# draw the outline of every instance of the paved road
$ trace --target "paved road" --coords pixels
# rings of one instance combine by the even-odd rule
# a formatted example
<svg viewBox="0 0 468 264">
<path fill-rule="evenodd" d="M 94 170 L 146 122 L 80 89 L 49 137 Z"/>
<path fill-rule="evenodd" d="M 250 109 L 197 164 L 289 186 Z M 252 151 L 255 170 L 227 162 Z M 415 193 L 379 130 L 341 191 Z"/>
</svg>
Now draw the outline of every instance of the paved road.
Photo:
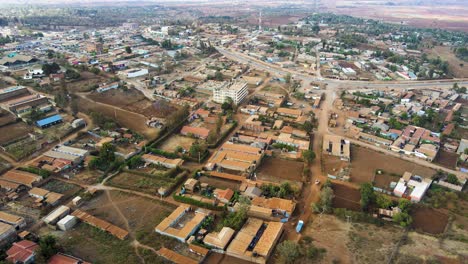
<svg viewBox="0 0 468 264">
<path fill-rule="evenodd" d="M 284 76 L 288 74 L 291 74 L 293 78 L 304 81 L 304 83 L 317 82 L 328 84 L 344 85 L 349 88 L 367 87 L 370 88 L 407 88 L 430 87 L 434 86 L 441 87 L 452 87 L 453 83 L 457 83 L 461 85 L 468 85 L 468 79 L 435 80 L 425 81 L 390 81 L 386 82 L 378 81 L 357 81 L 343 80 L 327 79 L 319 77 L 307 75 L 290 69 L 280 67 L 276 65 L 264 62 L 249 56 L 243 53 L 218 47 L 217 50 L 226 57 L 241 63 L 250 65 L 252 67 L 272 73 L 278 76 Z"/>
</svg>

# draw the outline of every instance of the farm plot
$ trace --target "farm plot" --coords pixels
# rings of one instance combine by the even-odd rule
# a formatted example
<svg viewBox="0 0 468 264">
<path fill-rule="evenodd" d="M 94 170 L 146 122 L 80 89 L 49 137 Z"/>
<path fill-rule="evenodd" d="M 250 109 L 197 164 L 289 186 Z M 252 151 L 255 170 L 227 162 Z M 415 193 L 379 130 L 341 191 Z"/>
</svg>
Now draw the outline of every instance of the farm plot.
<svg viewBox="0 0 468 264">
<path fill-rule="evenodd" d="M 16 119 L 16 117 L 12 114 L 6 111 L 7 110 L 0 109 L 0 127 L 11 123 L 15 121 Z"/>
<path fill-rule="evenodd" d="M 413 223 L 413 227 L 417 230 L 428 233 L 433 234 L 438 234 L 443 233 L 447 225 L 448 221 L 448 215 L 439 210 L 436 210 L 431 208 L 421 207 L 417 207 L 412 210 Z"/>
<path fill-rule="evenodd" d="M 407 171 L 420 176 L 428 178 L 432 177 L 436 172 L 435 170 L 404 160 L 358 146 L 353 146 L 351 149 L 351 170 L 350 181 L 358 184 L 366 182 L 373 182 L 376 170 L 381 170 L 389 174 L 396 175 L 403 175 L 403 173 Z"/>
<path fill-rule="evenodd" d="M 113 177 L 109 183 L 109 185 L 117 187 L 122 188 L 145 192 L 151 194 L 157 194 L 160 187 L 167 188 L 176 183 L 177 180 L 175 175 L 170 175 L 162 173 L 154 174 L 145 173 L 129 171 L 125 171 Z"/>
<path fill-rule="evenodd" d="M 70 197 L 75 194 L 81 189 L 79 186 L 72 184 L 56 180 L 51 180 L 41 186 L 41 188 L 54 192 L 62 194 L 66 197 Z"/>
<path fill-rule="evenodd" d="M 239 190 L 241 183 L 239 182 L 221 179 L 220 178 L 205 176 L 203 176 L 199 178 L 200 182 L 205 183 L 209 184 L 208 185 L 216 187 L 216 188 L 225 189 L 229 188 L 233 190 Z"/>
<path fill-rule="evenodd" d="M 457 163 L 458 157 L 459 156 L 455 153 L 442 150 L 441 149 L 438 153 L 434 162 L 443 166 L 451 169 L 455 169 Z"/>
<path fill-rule="evenodd" d="M 17 122 L 17 123 L 4 126 L 0 128 L 0 145 L 6 145 L 9 143 L 27 136 L 28 134 L 29 133 L 33 131 L 32 127 L 29 126 L 25 123 L 21 122 Z"/>
<path fill-rule="evenodd" d="M 342 184 L 333 183 L 332 187 L 335 196 L 333 200 L 333 207 L 338 208 L 344 208 L 355 211 L 359 211 L 361 210 L 360 201 L 360 194 L 359 190 L 346 185 Z"/>
<path fill-rule="evenodd" d="M 155 138 L 158 135 L 159 131 L 158 129 L 148 127 L 146 124 L 147 118 L 144 116 L 115 106 L 104 104 L 97 103 L 90 99 L 81 97 L 79 99 L 79 105 L 80 111 L 85 112 L 93 111 L 102 113 L 105 116 L 114 120 L 121 125 L 137 132 L 138 133 L 143 135 L 149 139 Z"/>
<path fill-rule="evenodd" d="M 67 82 L 67 87 L 68 91 L 73 92 L 85 92 L 89 91 L 94 90 L 95 87 L 105 82 L 105 78 L 102 77 L 94 74 L 90 72 L 81 72 L 81 80 L 76 81 L 68 83 Z"/>
<path fill-rule="evenodd" d="M 303 162 L 293 161 L 271 157 L 267 157 L 262 160 L 261 164 L 257 170 L 257 178 L 263 180 L 281 183 L 286 180 L 293 181 L 302 181 Z"/>
</svg>

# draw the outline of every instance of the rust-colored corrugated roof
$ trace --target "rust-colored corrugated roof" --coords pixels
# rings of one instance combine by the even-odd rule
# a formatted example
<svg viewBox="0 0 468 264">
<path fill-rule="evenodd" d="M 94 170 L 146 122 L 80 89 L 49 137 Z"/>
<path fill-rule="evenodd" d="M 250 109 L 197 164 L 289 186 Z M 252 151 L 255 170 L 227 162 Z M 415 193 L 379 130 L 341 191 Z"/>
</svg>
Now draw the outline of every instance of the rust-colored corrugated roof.
<svg viewBox="0 0 468 264">
<path fill-rule="evenodd" d="M 164 247 L 157 251 L 158 255 L 159 255 L 177 264 L 198 264 L 198 261 L 182 255 L 176 252 L 171 250 Z"/>
<path fill-rule="evenodd" d="M 245 180 L 245 177 L 240 176 L 232 174 L 224 173 L 215 171 L 211 171 L 213 172 L 210 172 L 210 176 L 226 179 L 230 180 L 237 181 L 241 182 Z"/>
<path fill-rule="evenodd" d="M 78 218 L 82 221 L 108 232 L 113 235 L 122 240 L 124 240 L 128 235 L 128 231 L 127 231 L 112 224 L 106 221 L 93 216 L 84 211 L 77 209 L 72 214 L 72 215 L 77 217 Z"/>
</svg>

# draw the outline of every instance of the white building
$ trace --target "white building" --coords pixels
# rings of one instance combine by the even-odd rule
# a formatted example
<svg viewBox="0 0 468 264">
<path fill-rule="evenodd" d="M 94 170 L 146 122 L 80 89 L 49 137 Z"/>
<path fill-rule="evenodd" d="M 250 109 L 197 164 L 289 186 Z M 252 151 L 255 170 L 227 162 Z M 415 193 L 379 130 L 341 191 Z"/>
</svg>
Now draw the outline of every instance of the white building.
<svg viewBox="0 0 468 264">
<path fill-rule="evenodd" d="M 413 202 L 418 202 L 422 199 L 426 192 L 429 188 L 432 182 L 432 179 L 423 178 L 419 176 L 413 175 L 409 172 L 405 172 L 403 176 L 401 177 L 394 190 L 394 194 L 399 197 L 408 198 Z"/>
<path fill-rule="evenodd" d="M 229 97 L 233 100 L 234 104 L 238 105 L 239 104 L 243 101 L 248 94 L 248 92 L 247 83 L 243 81 L 237 81 L 228 86 L 223 86 L 219 88 L 214 88 L 213 91 L 213 101 L 214 101 L 218 103 L 224 103 L 227 99 Z"/>
</svg>

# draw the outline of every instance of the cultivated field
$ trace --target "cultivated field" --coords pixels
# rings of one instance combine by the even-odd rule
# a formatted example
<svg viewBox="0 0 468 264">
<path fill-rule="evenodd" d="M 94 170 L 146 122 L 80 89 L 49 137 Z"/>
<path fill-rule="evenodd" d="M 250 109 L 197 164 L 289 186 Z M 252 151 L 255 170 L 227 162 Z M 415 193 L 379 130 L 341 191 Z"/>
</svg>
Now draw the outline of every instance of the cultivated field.
<svg viewBox="0 0 468 264">
<path fill-rule="evenodd" d="M 434 162 L 443 166 L 451 169 L 455 169 L 457 163 L 458 157 L 459 156 L 455 153 L 442 150 L 441 149 L 438 153 Z"/>
<path fill-rule="evenodd" d="M 366 182 L 372 182 L 376 171 L 381 170 L 388 174 L 399 175 L 403 175 L 403 173 L 407 171 L 426 178 L 432 177 L 436 172 L 435 170 L 407 161 L 378 152 L 354 145 L 351 149 L 351 170 L 350 181 L 359 184 Z"/>
<path fill-rule="evenodd" d="M 0 128 L 0 145 L 3 145 L 25 136 L 29 133 L 33 131 L 33 129 L 25 123 L 21 122 L 16 123 L 8 125 L 1 127 Z"/>
<path fill-rule="evenodd" d="M 360 201 L 360 193 L 358 189 L 342 184 L 337 183 L 333 183 L 332 187 L 335 196 L 333 200 L 333 207 L 336 208 L 344 208 L 355 211 L 359 211 L 361 210 Z"/>
<path fill-rule="evenodd" d="M 116 120 L 116 122 L 123 126 L 135 131 L 140 134 L 141 134 L 150 139 L 155 138 L 158 134 L 159 130 L 154 128 L 148 127 L 146 124 L 147 119 L 145 116 L 113 106 L 104 104 L 100 104 L 93 101 L 87 98 L 79 98 L 79 105 L 80 111 L 84 112 L 93 111 L 100 112 L 109 118 Z"/>
<path fill-rule="evenodd" d="M 293 161 L 271 157 L 265 157 L 262 161 L 260 166 L 257 170 L 257 175 L 258 179 L 275 182 L 282 182 L 286 180 L 291 181 L 302 181 L 303 162 Z"/>
<path fill-rule="evenodd" d="M 90 72 L 81 72 L 81 80 L 76 81 L 69 83 L 67 83 L 67 90 L 71 92 L 84 92 L 91 91 L 94 87 L 95 85 L 99 85 L 105 82 L 105 78 L 101 76 L 96 75 Z"/>
<path fill-rule="evenodd" d="M 154 117 L 164 118 L 175 110 L 177 109 L 168 103 L 164 102 L 162 103 L 158 101 L 153 105 L 142 93 L 135 89 L 129 89 L 124 91 L 121 89 L 115 89 L 101 93 L 93 93 L 88 96 L 91 100 L 102 103 L 115 106 L 120 107 L 129 111 L 144 115 L 149 118 Z"/>
<path fill-rule="evenodd" d="M 239 190 L 241 184 L 239 182 L 221 179 L 220 178 L 205 176 L 203 176 L 199 178 L 200 182 L 209 184 L 211 186 L 222 189 L 226 189 L 229 188 L 235 191 L 235 190 Z"/>
<path fill-rule="evenodd" d="M 424 207 L 417 207 L 413 209 L 411 214 L 413 218 L 413 226 L 417 231 L 421 231 L 426 233 L 435 234 L 439 234 L 443 233 L 447 225 L 448 221 L 448 215 L 440 210 L 433 209 Z"/>
</svg>

